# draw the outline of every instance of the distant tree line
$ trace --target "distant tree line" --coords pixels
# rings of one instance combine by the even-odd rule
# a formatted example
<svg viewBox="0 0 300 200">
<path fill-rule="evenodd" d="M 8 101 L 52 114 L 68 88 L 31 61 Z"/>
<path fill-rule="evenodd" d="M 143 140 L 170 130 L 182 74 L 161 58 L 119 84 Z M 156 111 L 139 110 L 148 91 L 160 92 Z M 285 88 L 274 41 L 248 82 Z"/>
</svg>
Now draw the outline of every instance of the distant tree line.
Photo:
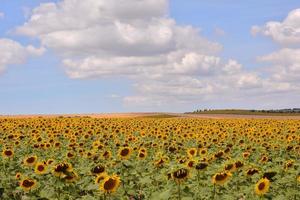
<svg viewBox="0 0 300 200">
<path fill-rule="evenodd" d="M 254 109 L 248 110 L 230 109 L 198 109 L 192 112 L 188 112 L 191 113 L 213 112 L 231 112 L 229 111 L 236 112 L 249 112 L 256 113 L 254 112 L 261 113 L 300 113 L 300 108 L 290 108 L 288 109 L 268 109 L 258 110 Z"/>
</svg>

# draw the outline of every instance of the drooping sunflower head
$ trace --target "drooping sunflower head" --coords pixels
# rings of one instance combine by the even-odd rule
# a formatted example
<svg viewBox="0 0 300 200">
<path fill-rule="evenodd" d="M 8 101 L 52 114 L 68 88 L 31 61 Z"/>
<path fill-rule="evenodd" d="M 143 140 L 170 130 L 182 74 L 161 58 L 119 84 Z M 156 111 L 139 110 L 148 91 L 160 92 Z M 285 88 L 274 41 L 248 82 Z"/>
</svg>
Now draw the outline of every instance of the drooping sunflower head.
<svg viewBox="0 0 300 200">
<path fill-rule="evenodd" d="M 208 166 L 208 163 L 206 162 L 200 162 L 196 164 L 195 169 L 199 171 L 201 170 L 205 170 Z"/>
<path fill-rule="evenodd" d="M 257 173 L 259 173 L 259 170 L 256 168 L 251 168 L 247 170 L 246 173 L 247 176 L 251 176 Z"/>
<path fill-rule="evenodd" d="M 255 188 L 255 192 L 256 194 L 261 196 L 262 195 L 266 194 L 269 190 L 270 185 L 270 181 L 266 178 L 262 178 L 264 179 L 261 179 L 256 183 Z"/>
<path fill-rule="evenodd" d="M 271 181 L 275 181 L 272 179 L 276 176 L 277 172 L 273 171 L 269 171 L 271 172 L 266 172 L 263 174 L 263 178 L 265 178 Z"/>
<path fill-rule="evenodd" d="M 239 161 L 236 161 L 234 164 L 236 169 L 242 168 L 244 166 L 243 162 Z"/>
<path fill-rule="evenodd" d="M 230 164 L 226 164 L 224 167 L 224 170 L 232 172 L 236 170 L 235 165 L 235 164 L 228 163 Z"/>
<path fill-rule="evenodd" d="M 23 161 L 24 165 L 27 166 L 35 166 L 35 165 L 37 161 L 37 156 L 28 156 L 30 157 L 26 157 Z"/>
<path fill-rule="evenodd" d="M 111 193 L 115 192 L 118 188 L 120 184 L 121 181 L 120 180 L 119 176 L 115 175 L 111 175 L 113 176 L 108 176 L 104 179 L 100 185 L 99 189 L 106 193 Z"/>
<path fill-rule="evenodd" d="M 176 181 L 174 182 L 180 183 L 187 179 L 189 176 L 189 170 L 186 168 L 181 168 L 179 169 L 178 169 L 172 172 L 172 178 Z"/>
<path fill-rule="evenodd" d="M 68 183 L 73 183 L 77 181 L 79 177 L 78 176 L 76 172 L 72 171 L 73 172 L 67 172 L 65 176 L 64 177 L 64 181 Z"/>
<path fill-rule="evenodd" d="M 105 172 L 105 167 L 101 165 L 99 165 L 91 169 L 92 174 L 97 175 L 101 174 Z"/>
<path fill-rule="evenodd" d="M 35 173 L 40 175 L 48 173 L 47 172 L 47 165 L 42 162 L 38 162 L 37 164 L 36 162 L 35 169 Z"/>
<path fill-rule="evenodd" d="M 128 159 L 130 156 L 132 152 L 132 149 L 128 147 L 124 147 L 120 148 L 120 149 L 118 153 L 118 156 L 122 159 Z"/>
<path fill-rule="evenodd" d="M 224 171 L 226 172 L 216 173 L 212 178 L 212 183 L 218 185 L 222 185 L 226 183 L 227 181 L 232 175 L 230 172 Z"/>
<path fill-rule="evenodd" d="M 55 166 L 54 167 L 52 171 L 54 175 L 54 176 L 59 177 L 64 177 L 66 176 L 68 172 L 72 172 L 73 169 L 71 164 L 70 163 L 66 163 L 67 162 L 63 163 L 60 163 Z"/>
<path fill-rule="evenodd" d="M 36 186 L 36 182 L 35 180 L 26 178 L 27 179 L 24 179 L 19 183 L 21 188 L 25 191 L 27 192 L 31 190 Z"/>
</svg>

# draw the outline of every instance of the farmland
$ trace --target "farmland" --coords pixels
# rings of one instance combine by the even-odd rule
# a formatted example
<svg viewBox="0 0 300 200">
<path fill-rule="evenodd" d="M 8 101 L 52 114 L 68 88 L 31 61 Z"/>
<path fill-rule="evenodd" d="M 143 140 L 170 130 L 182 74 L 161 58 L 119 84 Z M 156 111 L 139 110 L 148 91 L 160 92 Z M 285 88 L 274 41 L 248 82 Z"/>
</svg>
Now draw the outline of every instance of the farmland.
<svg viewBox="0 0 300 200">
<path fill-rule="evenodd" d="M 164 199 L 204 199 L 300 199 L 300 119 L 205 119 L 157 115 L 157 117 L 113 118 L 69 117 L 41 117 L 37 118 L 7 117 L 0 118 L 0 149 L 2 153 L 0 157 L 0 194 L 3 199 L 109 199 L 151 199 L 155 200 Z"/>
</svg>

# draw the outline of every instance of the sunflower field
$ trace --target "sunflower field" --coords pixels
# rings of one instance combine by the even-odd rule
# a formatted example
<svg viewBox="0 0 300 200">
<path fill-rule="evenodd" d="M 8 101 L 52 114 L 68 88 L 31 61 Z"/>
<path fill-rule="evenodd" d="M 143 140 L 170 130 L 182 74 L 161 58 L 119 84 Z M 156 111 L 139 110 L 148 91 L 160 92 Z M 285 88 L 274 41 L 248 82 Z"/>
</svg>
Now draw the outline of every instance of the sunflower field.
<svg viewBox="0 0 300 200">
<path fill-rule="evenodd" d="M 99 119 L 84 117 L 57 117 L 55 118 L 0 118 L 0 199 L 38 200 L 67 200 L 72 199 L 101 200 L 143 200 L 171 200 L 175 199 L 188 200 L 196 199 L 235 200 L 262 199 L 287 200 L 300 200 L 300 120 L 242 119 L 201 119 L 169 118 L 157 119 L 153 118 Z"/>
</svg>

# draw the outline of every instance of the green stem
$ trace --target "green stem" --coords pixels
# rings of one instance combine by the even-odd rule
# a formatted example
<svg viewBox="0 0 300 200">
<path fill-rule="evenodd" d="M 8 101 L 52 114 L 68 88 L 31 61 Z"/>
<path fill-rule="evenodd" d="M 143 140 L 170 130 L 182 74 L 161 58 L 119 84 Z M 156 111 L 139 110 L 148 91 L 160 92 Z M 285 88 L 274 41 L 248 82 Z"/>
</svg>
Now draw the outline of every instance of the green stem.
<svg viewBox="0 0 300 200">
<path fill-rule="evenodd" d="M 179 182 L 178 187 L 178 199 L 181 200 L 181 186 Z"/>
<path fill-rule="evenodd" d="M 214 183 L 213 188 L 213 195 L 212 199 L 216 198 L 215 197 L 216 189 L 216 185 Z"/>
</svg>

